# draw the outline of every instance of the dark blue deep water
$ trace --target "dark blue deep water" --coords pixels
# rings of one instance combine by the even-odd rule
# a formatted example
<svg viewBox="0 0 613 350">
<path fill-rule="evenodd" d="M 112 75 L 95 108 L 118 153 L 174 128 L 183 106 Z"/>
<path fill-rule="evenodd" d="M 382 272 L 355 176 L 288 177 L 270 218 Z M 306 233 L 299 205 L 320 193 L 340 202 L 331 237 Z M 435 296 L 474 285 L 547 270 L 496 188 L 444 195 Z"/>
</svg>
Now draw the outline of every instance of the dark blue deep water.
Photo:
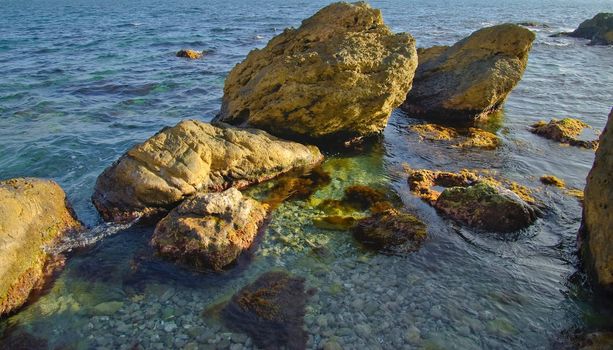
<svg viewBox="0 0 613 350">
<path fill-rule="evenodd" d="M 422 143 L 406 129 L 417 121 L 399 111 L 394 112 L 381 143 L 361 154 L 330 156 L 324 167 L 333 174 L 333 183 L 317 192 L 311 201 L 291 201 L 280 206 L 248 265 L 220 275 L 194 274 L 157 260 L 146 246 L 151 227 L 110 230 L 98 227 L 92 234 L 94 245 L 71 253 L 67 266 L 45 293 L 14 316 L 0 321 L 0 334 L 22 334 L 23 341 L 42 347 L 88 349 L 253 348 L 251 338 L 229 331 L 202 310 L 224 299 L 265 271 L 279 267 L 306 278 L 308 286 L 319 290 L 307 303 L 306 326 L 309 349 L 337 343 L 347 349 L 405 348 L 452 349 L 508 348 L 554 348 L 575 330 L 613 328 L 612 314 L 573 277 L 576 270 L 575 237 L 581 218 L 581 203 L 561 190 L 543 187 L 537 179 L 544 174 L 555 174 L 573 188 L 582 189 L 594 156 L 593 151 L 563 146 L 532 135 L 526 127 L 540 119 L 575 117 L 601 130 L 613 103 L 613 47 L 587 46 L 587 40 L 549 37 L 551 33 L 570 30 L 599 12 L 613 12 L 613 0 L 509 1 L 469 0 L 455 1 L 389 0 L 370 3 L 383 11 L 385 22 L 395 31 L 409 31 L 421 46 L 452 43 L 482 27 L 505 22 L 535 21 L 548 26 L 533 28 L 537 35 L 523 80 L 509 97 L 502 116 L 492 126 L 503 142 L 496 151 L 452 149 L 436 143 Z M 186 118 L 210 120 L 220 107 L 225 75 L 252 49 L 262 47 L 287 26 L 296 26 L 328 1 L 89 0 L 0 0 L 0 179 L 23 176 L 52 178 L 62 184 L 80 219 L 93 228 L 101 222 L 89 199 L 97 176 L 126 150 L 163 128 Z M 488 169 L 533 189 L 548 208 L 536 224 L 509 239 L 457 227 L 409 193 L 402 170 L 405 164 L 418 168 L 457 170 L 463 168 Z M 312 201 L 340 197 L 344 187 L 355 183 L 386 186 L 398 193 L 405 207 L 429 223 L 429 238 L 420 252 L 403 257 L 381 255 L 360 249 L 349 234 L 319 229 L 310 224 L 316 213 Z M 190 61 L 174 57 L 181 47 L 208 51 L 204 59 Z M 325 245 L 332 252 L 325 258 L 311 255 L 307 242 Z"/>
</svg>

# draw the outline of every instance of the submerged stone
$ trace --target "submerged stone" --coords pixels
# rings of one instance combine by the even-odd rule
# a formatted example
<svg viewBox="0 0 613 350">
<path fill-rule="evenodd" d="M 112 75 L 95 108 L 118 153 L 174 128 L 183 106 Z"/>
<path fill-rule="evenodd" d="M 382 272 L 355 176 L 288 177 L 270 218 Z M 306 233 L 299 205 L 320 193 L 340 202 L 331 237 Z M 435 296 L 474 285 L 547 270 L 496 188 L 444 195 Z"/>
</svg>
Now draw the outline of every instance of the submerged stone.
<svg viewBox="0 0 613 350">
<path fill-rule="evenodd" d="M 457 131 L 453 128 L 447 127 L 441 125 L 428 123 L 429 124 L 418 124 L 410 126 L 410 130 L 418 134 L 422 139 L 434 141 L 441 140 L 451 140 L 457 138 L 459 135 Z"/>
<path fill-rule="evenodd" d="M 305 290 L 305 282 L 303 278 L 293 277 L 287 273 L 275 271 L 266 273 L 260 276 L 256 281 L 237 292 L 223 309 L 221 313 L 222 320 L 226 326 L 234 331 L 242 332 L 250 336 L 257 347 L 264 349 L 277 349 L 284 348 L 294 350 L 306 348 L 307 334 L 304 328 L 304 319 L 306 303 L 308 296 Z"/>
<path fill-rule="evenodd" d="M 481 129 L 475 128 L 469 128 L 467 138 L 465 141 L 461 142 L 454 146 L 460 148 L 469 148 L 492 149 L 496 149 L 500 144 L 500 140 L 496 134 Z"/>
<path fill-rule="evenodd" d="M 339 2 L 327 6 L 308 19 L 304 20 L 298 29 L 290 28 L 272 39 L 265 48 L 254 50 L 228 74 L 224 88 L 224 95 L 219 120 L 236 125 L 257 127 L 286 138 L 319 142 L 341 143 L 380 133 L 385 127 L 391 111 L 400 105 L 410 88 L 417 62 L 414 39 L 407 33 L 393 34 L 384 22 L 380 11 L 363 2 L 351 3 Z"/>
<path fill-rule="evenodd" d="M 426 124 L 411 125 L 410 130 L 418 134 L 421 140 L 438 141 L 447 141 L 458 140 L 450 147 L 461 148 L 470 148 L 493 149 L 497 148 L 501 142 L 496 134 L 477 128 L 471 127 L 467 129 L 449 127 L 437 124 L 428 123 Z"/>
<path fill-rule="evenodd" d="M 418 250 L 427 237 L 426 225 L 412 214 L 402 212 L 392 209 L 376 213 L 370 217 L 359 221 L 353 232 L 356 239 L 366 246 L 387 252 L 396 253 L 410 253 Z"/>
<path fill-rule="evenodd" d="M 527 227 L 538 218 L 535 209 L 510 190 L 485 182 L 479 182 L 474 185 L 463 187 L 451 187 L 444 190 L 437 199 L 434 205 L 437 209 L 453 219 L 463 222 L 471 226 L 498 232 L 511 232 Z"/>
<path fill-rule="evenodd" d="M 500 109 L 508 95 L 520 80 L 528 62 L 528 54 L 536 35 L 529 30 L 513 24 L 502 24 L 478 30 L 450 47 L 437 47 L 419 51 L 419 65 L 416 71 L 412 90 L 408 94 L 402 108 L 415 116 L 431 119 L 439 119 L 447 121 L 471 121 L 489 114 Z"/>
<path fill-rule="evenodd" d="M 579 120 L 570 118 L 566 118 L 561 120 L 553 119 L 550 122 L 540 121 L 532 125 L 530 131 L 535 134 L 558 142 L 568 144 L 573 146 L 591 149 L 596 149 L 598 146 L 598 140 L 588 141 L 580 140 L 577 138 L 586 128 L 590 128 L 590 126 Z"/>
<path fill-rule="evenodd" d="M 203 53 L 201 52 L 189 49 L 183 49 L 179 51 L 176 54 L 177 57 L 192 59 L 198 59 L 202 57 L 203 55 Z"/>
<path fill-rule="evenodd" d="M 357 219 L 351 216 L 325 216 L 313 219 L 313 224 L 317 227 L 322 229 L 331 230 L 345 231 L 350 229 L 354 227 L 358 221 Z"/>
<path fill-rule="evenodd" d="M 613 108 L 608 117 L 607 124 L 600 138 L 600 145 L 597 149 L 594 164 L 588 175 L 585 190 L 583 217 L 579 238 L 581 255 L 585 267 L 595 278 L 598 285 L 613 293 Z"/>
<path fill-rule="evenodd" d="M 540 177 L 540 181 L 544 184 L 546 185 L 550 185 L 562 188 L 566 187 L 564 181 L 552 175 L 544 175 Z"/>
<path fill-rule="evenodd" d="M 152 237 L 151 243 L 162 257 L 200 269 L 210 269 L 218 271 L 235 261 L 242 252 L 250 248 L 267 213 L 267 207 L 250 198 L 244 196 L 233 187 L 220 193 L 197 194 L 183 202 L 158 223 Z"/>
<path fill-rule="evenodd" d="M 65 193 L 57 183 L 48 180 L 29 178 L 18 178 L 0 181 L 0 316 L 15 310 L 24 304 L 31 292 L 43 283 L 47 272 L 45 267 L 52 259 L 44 248 L 52 246 L 59 238 L 72 231 L 81 231 L 83 227 L 76 217 L 68 203 Z"/>
<path fill-rule="evenodd" d="M 241 188 L 273 178 L 291 170 L 309 168 L 321 162 L 323 156 L 317 148 L 279 139 L 261 130 L 239 129 L 223 124 L 214 125 L 194 120 L 185 120 L 170 128 L 165 128 L 143 143 L 135 146 L 101 174 L 97 180 L 92 200 L 103 218 L 108 221 L 126 221 L 140 216 L 151 217 L 166 213 L 185 199 L 199 192 L 219 192 L 231 187 Z"/>
<path fill-rule="evenodd" d="M 307 173 L 300 176 L 294 176 L 290 175 L 280 177 L 270 191 L 268 197 L 263 201 L 273 209 L 286 200 L 307 200 L 315 192 L 320 188 L 330 183 L 331 179 L 330 175 L 324 171 L 321 167 L 315 167 Z"/>
</svg>

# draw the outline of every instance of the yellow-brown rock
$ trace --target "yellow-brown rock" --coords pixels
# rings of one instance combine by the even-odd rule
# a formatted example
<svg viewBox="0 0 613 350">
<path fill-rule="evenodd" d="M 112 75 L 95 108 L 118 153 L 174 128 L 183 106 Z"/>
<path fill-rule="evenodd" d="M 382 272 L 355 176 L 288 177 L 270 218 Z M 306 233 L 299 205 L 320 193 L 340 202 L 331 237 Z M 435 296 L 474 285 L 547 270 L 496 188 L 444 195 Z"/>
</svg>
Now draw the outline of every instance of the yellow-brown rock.
<svg viewBox="0 0 613 350">
<path fill-rule="evenodd" d="M 609 115 L 607 124 L 600 138 L 600 144 L 597 150 L 593 166 L 587 178 L 587 184 L 585 189 L 583 219 L 580 238 L 582 256 L 586 267 L 593 273 L 599 285 L 613 292 L 613 108 Z"/>
<path fill-rule="evenodd" d="M 183 49 L 179 51 L 178 51 L 176 55 L 178 57 L 192 59 L 198 59 L 202 57 L 204 53 L 193 50 L 187 49 Z"/>
<path fill-rule="evenodd" d="M 49 258 L 43 247 L 53 245 L 56 239 L 69 231 L 82 229 L 81 223 L 76 219 L 72 210 L 68 205 L 64 191 L 54 181 L 29 178 L 20 178 L 0 181 L 0 315 L 10 312 L 21 306 L 27 299 L 32 290 L 40 286 L 45 276 L 44 267 Z"/>
<path fill-rule="evenodd" d="M 410 89 L 417 63 L 417 56 L 413 38 L 407 33 L 393 34 L 384 23 L 380 11 L 372 8 L 364 2 L 331 4 L 304 21 L 298 29 L 287 29 L 281 34 L 271 40 L 265 48 L 253 51 L 231 71 L 226 80 L 222 108 L 217 119 L 236 125 L 257 127 L 286 138 L 322 142 L 343 142 L 379 133 L 384 129 L 391 111 L 400 105 Z"/>
<path fill-rule="evenodd" d="M 193 120 L 186 120 L 173 127 L 164 129 L 143 143 L 135 146 L 101 174 L 96 183 L 93 202 L 104 219 L 108 221 L 125 221 L 141 216 L 151 216 L 165 213 L 190 196 L 198 192 L 219 192 L 231 187 L 241 188 L 273 178 L 292 169 L 308 168 L 320 162 L 324 158 L 317 148 L 279 139 L 261 130 L 235 128 L 224 124 L 211 124 Z"/>
<path fill-rule="evenodd" d="M 577 119 L 570 118 L 566 118 L 559 120 L 555 118 L 548 122 L 540 121 L 532 125 L 530 131 L 535 134 L 558 142 L 568 144 L 573 146 L 591 149 L 596 149 L 598 146 L 598 140 L 587 141 L 578 139 L 583 130 L 591 128 L 589 125 Z"/>
<path fill-rule="evenodd" d="M 267 207 L 253 199 L 243 196 L 236 188 L 231 188 L 223 192 L 197 194 L 186 200 L 173 210 L 157 224 L 151 243 L 162 257 L 199 269 L 210 269 L 218 271 L 234 262 L 242 252 L 250 248 L 267 213 Z"/>
<path fill-rule="evenodd" d="M 402 107 L 413 115 L 425 118 L 438 119 L 449 121 L 470 121 L 487 115 L 500 109 L 507 96 L 520 80 L 526 67 L 528 57 L 535 35 L 528 29 L 512 24 L 503 24 L 478 30 L 449 48 L 441 47 L 421 50 L 420 62 L 414 78 L 413 87 Z"/>
</svg>

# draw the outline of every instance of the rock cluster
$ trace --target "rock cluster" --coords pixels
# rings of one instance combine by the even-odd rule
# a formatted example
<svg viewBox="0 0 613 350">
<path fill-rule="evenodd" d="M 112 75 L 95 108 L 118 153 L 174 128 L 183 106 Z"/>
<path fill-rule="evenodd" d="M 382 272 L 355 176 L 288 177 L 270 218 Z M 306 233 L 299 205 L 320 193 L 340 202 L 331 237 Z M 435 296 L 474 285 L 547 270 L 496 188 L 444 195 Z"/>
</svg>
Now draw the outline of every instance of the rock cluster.
<svg viewBox="0 0 613 350">
<path fill-rule="evenodd" d="M 351 4 L 342 2 L 329 5 L 304 21 L 298 29 L 287 29 L 281 34 L 271 40 L 265 48 L 252 51 L 245 60 L 236 66 L 226 78 L 222 108 L 218 119 L 231 124 L 261 128 L 276 135 L 292 139 L 320 142 L 340 142 L 380 133 L 384 129 L 391 111 L 400 105 L 410 88 L 417 65 L 417 57 L 414 40 L 408 33 L 393 34 L 384 23 L 380 11 L 362 2 Z"/>
<path fill-rule="evenodd" d="M 241 188 L 270 179 L 293 169 L 307 168 L 320 162 L 324 158 L 317 148 L 279 139 L 263 131 L 250 129 L 238 129 L 222 124 L 215 125 L 193 120 L 186 120 L 173 127 L 164 129 L 143 143 L 135 146 L 101 174 L 96 183 L 93 201 L 103 218 L 108 221 L 125 221 L 140 216 L 152 216 L 167 212 L 183 200 L 199 192 L 219 192 L 231 187 Z"/>
<path fill-rule="evenodd" d="M 218 271 L 234 262 L 242 252 L 250 248 L 267 213 L 267 207 L 250 198 L 245 197 L 236 188 L 231 188 L 223 192 L 197 194 L 183 202 L 158 223 L 154 232 L 151 242 L 162 257 L 185 264 L 200 270 L 209 269 Z"/>
<path fill-rule="evenodd" d="M 526 67 L 528 56 L 535 34 L 525 28 L 512 24 L 504 24 L 478 30 L 466 38 L 449 47 L 439 46 L 418 51 L 420 61 L 415 76 L 412 89 L 401 107 L 415 116 L 450 121 L 471 121 L 500 109 L 507 96 L 520 80 Z"/>
<path fill-rule="evenodd" d="M 24 303 L 32 290 L 40 286 L 45 276 L 45 265 L 50 257 L 44 248 L 53 245 L 56 240 L 70 231 L 83 229 L 82 225 L 76 218 L 66 199 L 66 195 L 59 185 L 52 181 L 32 178 L 19 178 L 0 181 L 0 315 L 13 311 Z"/>
<path fill-rule="evenodd" d="M 613 184 L 613 108 L 608 117 L 607 125 L 600 138 L 600 145 L 597 150 L 593 166 L 587 178 L 584 203 L 583 218 L 580 237 L 582 255 L 586 266 L 595 276 L 598 283 L 608 290 L 613 291 Z"/>
</svg>

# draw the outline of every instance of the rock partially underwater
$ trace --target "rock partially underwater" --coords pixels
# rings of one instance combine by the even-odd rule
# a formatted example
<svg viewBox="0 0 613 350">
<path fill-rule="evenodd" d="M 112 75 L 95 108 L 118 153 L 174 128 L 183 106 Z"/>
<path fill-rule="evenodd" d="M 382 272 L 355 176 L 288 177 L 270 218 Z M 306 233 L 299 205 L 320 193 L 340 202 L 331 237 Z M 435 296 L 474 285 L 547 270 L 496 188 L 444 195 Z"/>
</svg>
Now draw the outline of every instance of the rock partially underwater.
<svg viewBox="0 0 613 350">
<path fill-rule="evenodd" d="M 372 8 L 364 2 L 331 4 L 304 21 L 299 29 L 287 29 L 280 35 L 272 39 L 265 48 L 254 50 L 230 72 L 225 82 L 223 102 L 218 119 L 233 124 L 261 128 L 279 136 L 300 140 L 337 143 L 380 133 L 385 127 L 391 111 L 400 105 L 410 88 L 417 62 L 414 39 L 407 33 L 393 34 L 384 23 L 380 11 Z"/>
<path fill-rule="evenodd" d="M 608 117 L 607 125 L 600 138 L 600 145 L 597 150 L 593 166 L 587 178 L 587 184 L 585 188 L 585 193 L 583 217 L 580 235 L 580 250 L 585 266 L 595 276 L 596 282 L 609 291 L 613 293 L 613 108 Z"/>
<path fill-rule="evenodd" d="M 475 173 L 465 170 L 458 173 L 438 171 L 422 170 L 410 170 L 408 181 L 411 191 L 419 196 L 445 215 L 455 220 L 477 228 L 498 232 L 512 232 L 527 227 L 536 220 L 538 211 L 532 204 L 534 200 L 526 194 L 526 190 L 515 184 L 506 188 L 499 182 L 493 179 L 481 177 Z M 442 192 L 435 190 L 436 186 L 445 187 Z"/>
<path fill-rule="evenodd" d="M 199 192 L 219 192 L 231 187 L 241 188 L 270 179 L 294 169 L 309 168 L 321 162 L 323 157 L 317 148 L 279 139 L 263 131 L 252 129 L 239 129 L 223 124 L 210 124 L 193 120 L 187 120 L 169 128 L 164 129 L 143 143 L 135 146 L 101 174 L 96 183 L 93 202 L 104 219 L 108 221 L 126 221 L 139 216 L 152 216 L 165 213 L 177 205 L 183 200 Z"/>
<path fill-rule="evenodd" d="M 196 194 L 183 202 L 158 223 L 154 232 L 151 243 L 162 257 L 199 269 L 210 269 L 218 271 L 234 262 L 242 252 L 250 248 L 267 214 L 267 208 L 255 200 L 244 196 L 236 188 L 231 188 L 223 192 L 215 193 Z"/>
<path fill-rule="evenodd" d="M 449 143 L 451 148 L 476 148 L 492 150 L 497 148 L 500 144 L 500 140 L 496 134 L 485 130 L 473 127 L 465 128 L 457 128 L 445 126 L 437 124 L 427 123 L 429 124 L 416 124 L 411 126 L 410 130 L 418 135 L 421 140 L 436 141 L 453 141 L 453 143 Z"/>
<path fill-rule="evenodd" d="M 440 46 L 419 50 L 419 65 L 416 71 L 412 89 L 401 107 L 415 116 L 431 119 L 438 119 L 448 121 L 472 121 L 477 118 L 483 117 L 501 108 L 507 96 L 520 80 L 528 62 L 528 54 L 536 35 L 529 30 L 513 24 L 503 24 L 478 30 L 469 36 L 450 47 Z"/>
<path fill-rule="evenodd" d="M 589 45 L 613 45 L 613 13 L 599 13 L 592 18 L 581 23 L 577 29 L 569 33 L 561 33 L 556 35 L 563 35 L 572 37 L 590 39 Z"/>
<path fill-rule="evenodd" d="M 16 309 L 25 303 L 32 290 L 40 286 L 45 276 L 45 265 L 50 257 L 44 249 L 53 245 L 55 241 L 68 232 L 83 229 L 82 225 L 76 218 L 68 203 L 64 192 L 59 185 L 52 181 L 32 178 L 20 178 L 0 181 L 0 316 Z"/>
<path fill-rule="evenodd" d="M 292 276 L 284 272 L 275 271 L 265 273 L 254 282 L 237 292 L 221 312 L 223 322 L 232 330 L 248 334 L 253 340 L 256 346 L 263 349 L 283 349 L 298 350 L 306 348 L 307 334 L 304 328 L 304 319 L 306 303 L 308 296 L 305 290 L 304 279 Z"/>
<path fill-rule="evenodd" d="M 554 119 L 548 122 L 540 121 L 531 126 L 530 131 L 535 134 L 555 141 L 573 146 L 591 149 L 596 149 L 598 146 L 598 140 L 591 140 L 589 141 L 581 140 L 577 137 L 583 132 L 583 130 L 591 127 L 585 123 L 579 120 L 571 118 L 565 118 L 560 120 Z"/>
<path fill-rule="evenodd" d="M 203 54 L 203 52 L 201 52 L 189 49 L 182 49 L 176 53 L 176 56 L 181 58 L 196 59 L 202 58 Z"/>
<path fill-rule="evenodd" d="M 426 225 L 414 215 L 393 209 L 389 209 L 384 211 L 375 213 L 370 217 L 359 221 L 353 231 L 354 237 L 363 244 L 369 247 L 382 251 L 396 254 L 413 252 L 418 250 L 427 237 Z"/>
</svg>

